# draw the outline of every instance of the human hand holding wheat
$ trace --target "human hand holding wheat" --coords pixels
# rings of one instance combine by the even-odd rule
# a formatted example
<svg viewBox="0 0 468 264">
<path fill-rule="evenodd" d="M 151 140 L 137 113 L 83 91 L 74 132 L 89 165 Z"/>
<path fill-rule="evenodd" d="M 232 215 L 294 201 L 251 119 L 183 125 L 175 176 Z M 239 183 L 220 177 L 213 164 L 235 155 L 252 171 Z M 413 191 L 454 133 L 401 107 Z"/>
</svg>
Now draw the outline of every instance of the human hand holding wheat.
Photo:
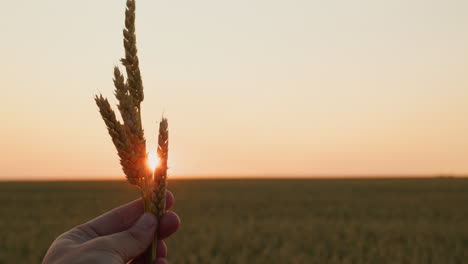
<svg viewBox="0 0 468 264">
<path fill-rule="evenodd" d="M 159 229 L 159 238 L 163 239 L 168 237 L 178 229 L 180 222 L 178 216 L 172 212 L 167 212 L 162 215 L 158 221 L 154 214 L 144 213 L 143 202 L 139 199 L 112 210 L 84 224 L 78 226 L 59 236 L 52 244 L 43 260 L 42 264 L 60 264 L 93 263 L 119 264 L 128 263 L 137 264 L 144 263 L 145 259 L 141 254 L 149 247 L 153 239 L 156 229 Z M 158 259 L 152 263 L 163 264 L 168 262 L 165 259 L 168 251 L 163 241 L 157 244 Z M 168 210 L 174 204 L 174 197 L 171 192 L 167 192 L 165 209 Z"/>
</svg>

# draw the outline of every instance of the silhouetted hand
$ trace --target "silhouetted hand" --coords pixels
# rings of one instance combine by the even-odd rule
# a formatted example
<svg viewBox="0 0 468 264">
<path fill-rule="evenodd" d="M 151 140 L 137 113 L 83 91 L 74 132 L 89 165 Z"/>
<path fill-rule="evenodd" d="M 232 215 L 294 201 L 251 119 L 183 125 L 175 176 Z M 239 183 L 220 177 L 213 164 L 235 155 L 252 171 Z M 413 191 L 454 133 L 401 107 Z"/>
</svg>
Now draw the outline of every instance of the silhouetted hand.
<svg viewBox="0 0 468 264">
<path fill-rule="evenodd" d="M 180 224 L 179 216 L 172 212 L 166 212 L 161 218 L 158 224 L 155 215 L 148 213 L 143 214 L 143 207 L 141 199 L 139 199 L 112 210 L 86 223 L 76 227 L 59 236 L 51 245 L 43 261 L 43 264 L 68 264 L 89 263 L 122 264 L 130 262 L 134 264 L 140 263 L 139 256 L 148 248 L 152 241 L 157 228 L 159 228 L 160 237 L 164 239 L 176 231 Z M 161 264 L 166 264 L 167 248 L 163 241 L 159 241 L 157 250 L 158 260 L 154 263 Z M 168 209 L 174 204 L 174 196 L 168 191 L 166 201 L 166 208 Z"/>
</svg>

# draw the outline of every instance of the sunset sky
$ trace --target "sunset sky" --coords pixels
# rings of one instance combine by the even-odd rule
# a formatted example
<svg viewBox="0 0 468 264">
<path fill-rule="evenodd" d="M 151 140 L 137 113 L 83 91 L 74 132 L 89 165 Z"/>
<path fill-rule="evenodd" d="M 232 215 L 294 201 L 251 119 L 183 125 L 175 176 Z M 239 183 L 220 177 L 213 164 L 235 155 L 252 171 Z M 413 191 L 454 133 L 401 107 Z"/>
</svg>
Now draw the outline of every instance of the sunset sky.
<svg viewBox="0 0 468 264">
<path fill-rule="evenodd" d="M 170 172 L 174 177 L 253 176 L 284 176 L 461 175 L 468 173 L 468 0 L 362 0 L 358 1 L 340 0 L 327 1 L 309 0 L 244 0 L 230 1 L 208 0 L 137 0 L 137 38 L 146 97 L 142 107 L 145 131 L 150 149 L 155 149 L 157 122 L 163 114 L 170 120 Z M 0 108 L 1 133 L 0 142 L 0 179 L 78 179 L 101 178 L 114 179 L 122 177 L 116 153 L 93 100 L 94 94 L 101 93 L 115 101 L 113 97 L 112 72 L 123 54 L 122 35 L 125 0 L 37 1 L 15 0 L 2 2 L 0 13 L 2 62 L 0 66 L 2 97 Z"/>
</svg>

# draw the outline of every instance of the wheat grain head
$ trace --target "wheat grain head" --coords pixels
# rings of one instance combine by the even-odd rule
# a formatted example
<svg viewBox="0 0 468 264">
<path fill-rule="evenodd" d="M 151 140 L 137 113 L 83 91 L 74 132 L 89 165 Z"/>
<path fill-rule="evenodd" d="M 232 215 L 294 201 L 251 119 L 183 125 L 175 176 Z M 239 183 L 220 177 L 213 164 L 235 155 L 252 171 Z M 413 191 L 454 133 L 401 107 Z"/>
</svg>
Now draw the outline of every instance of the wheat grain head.
<svg viewBox="0 0 468 264">
<path fill-rule="evenodd" d="M 118 155 L 120 159 L 120 163 L 125 174 L 128 180 L 131 184 L 140 185 L 140 179 L 137 173 L 137 163 L 134 159 L 135 155 L 134 151 L 127 138 L 124 126 L 116 119 L 116 116 L 109 103 L 108 100 L 101 95 L 97 96 L 96 94 L 95 100 L 100 112 L 103 119 L 105 123 L 109 134 L 118 152 Z"/>
<path fill-rule="evenodd" d="M 169 141 L 168 134 L 168 122 L 166 118 L 162 118 L 159 127 L 158 145 L 157 152 L 158 156 L 160 160 L 160 165 L 155 169 L 154 176 L 154 185 L 153 202 L 155 206 L 158 216 L 162 216 L 165 210 L 165 201 L 167 185 L 167 173 L 168 165 L 167 167 L 168 155 L 168 145 Z"/>
</svg>

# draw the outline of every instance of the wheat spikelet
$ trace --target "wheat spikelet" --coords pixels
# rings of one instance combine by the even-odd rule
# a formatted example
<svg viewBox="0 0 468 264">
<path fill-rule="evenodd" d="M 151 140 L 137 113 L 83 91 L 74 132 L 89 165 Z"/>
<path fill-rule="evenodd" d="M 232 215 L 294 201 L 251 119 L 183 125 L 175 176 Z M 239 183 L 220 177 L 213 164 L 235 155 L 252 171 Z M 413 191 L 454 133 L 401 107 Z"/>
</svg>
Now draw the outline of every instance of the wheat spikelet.
<svg viewBox="0 0 468 264">
<path fill-rule="evenodd" d="M 129 88 L 129 92 L 134 99 L 137 107 L 139 110 L 140 105 L 144 98 L 143 87 L 139 65 L 139 60 L 137 54 L 136 40 L 135 27 L 135 13 L 136 5 L 135 0 L 127 0 L 127 8 L 125 14 L 125 28 L 123 31 L 124 39 L 125 57 L 121 59 L 122 64 L 125 66 L 128 80 L 127 81 Z"/>
<path fill-rule="evenodd" d="M 168 123 L 166 118 L 162 118 L 159 128 L 158 144 L 157 151 L 158 156 L 160 160 L 159 166 L 155 169 L 154 174 L 154 184 L 153 195 L 152 199 L 156 215 L 160 218 L 164 214 L 165 210 L 166 201 L 167 179 L 167 173 L 168 165 L 167 167 L 168 153 L 168 145 L 169 141 L 168 136 Z M 152 251 L 156 260 L 157 258 L 157 246 L 159 234 L 157 232 L 154 237 Z"/>
<path fill-rule="evenodd" d="M 143 94 L 143 88 L 139 66 L 139 60 L 137 54 L 135 27 L 135 15 L 136 5 L 135 0 L 127 0 L 126 4 L 125 19 L 125 28 L 123 31 L 124 40 L 125 56 L 121 61 L 126 69 L 127 77 L 126 83 L 118 67 L 114 67 L 114 76 L 115 94 L 119 102 L 118 106 L 126 129 L 129 133 L 129 139 L 138 155 L 140 160 L 145 164 L 146 158 L 146 151 L 144 134 L 141 119 L 141 103 L 144 99 Z M 148 174 L 146 171 L 141 173 Z"/>
<path fill-rule="evenodd" d="M 168 123 L 166 118 L 163 118 L 160 124 L 159 129 L 158 144 L 157 153 L 160 160 L 160 165 L 155 169 L 154 176 L 154 187 L 153 202 L 155 206 L 156 210 L 158 216 L 162 216 L 165 211 L 165 201 L 167 185 L 167 175 L 168 145 L 169 141 L 168 136 Z"/>
<path fill-rule="evenodd" d="M 129 143 L 123 126 L 116 118 L 115 114 L 110 105 L 107 99 L 106 99 L 101 95 L 95 96 L 95 100 L 100 112 L 103 119 L 107 127 L 108 131 L 117 150 L 120 158 L 120 162 L 123 170 L 128 180 L 131 184 L 140 185 L 140 179 L 138 176 L 136 167 L 137 165 L 134 159 L 134 153 L 132 148 Z"/>
<path fill-rule="evenodd" d="M 124 76 L 120 72 L 117 66 L 114 69 L 114 76 L 115 96 L 119 102 L 118 107 L 124 122 L 124 126 L 128 139 L 133 146 L 137 156 L 144 162 L 146 158 L 146 154 L 144 132 L 142 126 L 140 112 L 135 104 L 135 100 L 129 92 L 128 86 L 125 82 Z"/>
</svg>

